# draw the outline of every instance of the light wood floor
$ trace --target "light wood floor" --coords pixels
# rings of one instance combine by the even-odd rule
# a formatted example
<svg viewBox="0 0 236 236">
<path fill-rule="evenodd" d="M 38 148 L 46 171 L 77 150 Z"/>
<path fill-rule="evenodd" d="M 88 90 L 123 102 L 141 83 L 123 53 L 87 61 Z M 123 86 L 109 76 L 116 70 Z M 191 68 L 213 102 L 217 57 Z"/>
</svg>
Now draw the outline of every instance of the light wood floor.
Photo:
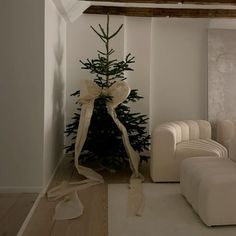
<svg viewBox="0 0 236 236">
<path fill-rule="evenodd" d="M 19 194 L 13 193 L 7 194 L 0 194 L 0 236 L 16 236 L 21 226 L 24 221 L 34 202 L 37 196 L 37 194 L 33 194 L 25 193 Z"/>
<path fill-rule="evenodd" d="M 84 213 L 80 218 L 71 220 L 57 221 L 53 220 L 54 210 L 57 202 L 50 202 L 44 196 L 40 201 L 23 235 L 24 236 L 107 236 L 108 221 L 107 216 L 108 215 L 107 208 L 107 183 L 121 183 L 128 182 L 131 173 L 129 169 L 116 173 L 110 173 L 104 170 L 101 174 L 104 176 L 105 184 L 98 185 L 78 192 L 80 197 L 80 198 L 85 208 Z M 50 188 L 58 184 L 63 180 L 72 181 L 77 181 L 81 179 L 73 167 L 73 163 L 70 162 L 69 158 L 65 158 L 58 170 L 50 187 Z M 141 171 L 145 177 L 145 182 L 150 182 L 149 169 L 147 164 L 143 163 L 142 166 Z"/>
</svg>

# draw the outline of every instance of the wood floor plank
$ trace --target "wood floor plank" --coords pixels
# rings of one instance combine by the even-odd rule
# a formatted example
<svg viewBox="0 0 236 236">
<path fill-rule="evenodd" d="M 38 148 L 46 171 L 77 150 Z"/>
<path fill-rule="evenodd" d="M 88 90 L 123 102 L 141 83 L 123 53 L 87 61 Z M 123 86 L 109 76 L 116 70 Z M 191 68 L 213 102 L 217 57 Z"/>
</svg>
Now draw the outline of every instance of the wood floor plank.
<svg viewBox="0 0 236 236">
<path fill-rule="evenodd" d="M 50 202 L 45 198 L 42 199 L 24 233 L 24 236 L 78 236 L 107 236 L 107 184 L 102 184 L 83 190 L 79 191 L 79 196 L 85 208 L 84 214 L 79 218 L 71 220 L 55 221 L 53 218 L 56 202 Z"/>
<path fill-rule="evenodd" d="M 79 197 L 85 208 L 84 213 L 82 216 L 76 219 L 63 221 L 56 221 L 51 232 L 51 236 L 81 236 L 79 235 L 88 236 L 107 236 L 107 184 L 101 184 L 79 191 L 78 192 Z M 79 181 L 85 177 L 80 176 L 74 167 L 72 170 L 72 176 L 71 181 Z"/>
<path fill-rule="evenodd" d="M 130 169 L 128 166 L 127 169 L 114 173 L 109 172 L 108 170 L 104 170 L 98 173 L 103 175 L 105 180 L 105 184 L 100 184 L 78 192 L 80 199 L 85 207 L 84 214 L 77 219 L 58 221 L 53 220 L 54 210 L 57 202 L 49 202 L 45 197 L 41 199 L 39 204 L 25 231 L 23 236 L 108 236 L 108 194 L 108 183 L 128 183 L 131 173 Z M 71 181 L 79 181 L 85 178 L 78 174 L 70 160 L 65 158 L 58 170 L 50 187 L 54 186 L 64 180 Z M 141 171 L 146 178 L 145 182 L 150 182 L 149 167 L 145 162 L 141 167 Z"/>
<path fill-rule="evenodd" d="M 102 185 L 97 185 L 87 189 L 79 191 L 79 196 L 82 202 L 85 207 L 84 214 L 80 217 L 76 219 L 64 221 L 58 221 L 54 224 L 53 229 L 50 236 L 82 236 L 80 235 L 87 236 L 107 236 L 107 184 L 100 184 Z"/>
<path fill-rule="evenodd" d="M 2 224 L 1 223 L 2 218 L 6 215 L 8 211 L 15 203 L 19 197 L 20 195 L 20 193 L 13 193 L 9 194 L 7 193 L 4 193 L 0 194 L 0 228 Z"/>
<path fill-rule="evenodd" d="M 59 236 L 63 235 L 66 236 L 70 233 L 68 233 L 70 230 L 71 226 L 75 220 L 64 220 L 60 221 L 55 221 L 55 223 L 51 230 L 51 232 L 50 236 Z M 78 233 L 79 235 L 79 232 Z"/>
<path fill-rule="evenodd" d="M 4 216 L 1 220 L 0 225 L 0 235 L 12 236 L 16 236 L 17 233 L 20 227 L 24 221 L 34 202 L 37 196 L 37 194 L 23 193 L 24 194 L 20 194 L 20 195 L 15 202 L 8 210 Z"/>
<path fill-rule="evenodd" d="M 132 172 L 129 166 L 126 166 L 128 167 L 124 169 L 116 172 L 117 173 L 110 172 L 107 170 L 101 172 L 101 173 L 104 178 L 105 182 L 109 184 L 118 183 L 128 183 L 131 175 L 132 175 Z M 151 182 L 149 167 L 149 162 L 143 162 L 140 166 L 139 172 L 140 171 L 144 177 L 145 178 L 144 182 Z"/>
<path fill-rule="evenodd" d="M 50 236 L 51 232 L 51 228 L 52 229 L 55 222 L 53 219 L 56 202 L 48 201 L 47 197 L 43 197 L 40 201 L 28 225 L 27 226 L 25 231 L 23 235 L 26 236 Z"/>
</svg>

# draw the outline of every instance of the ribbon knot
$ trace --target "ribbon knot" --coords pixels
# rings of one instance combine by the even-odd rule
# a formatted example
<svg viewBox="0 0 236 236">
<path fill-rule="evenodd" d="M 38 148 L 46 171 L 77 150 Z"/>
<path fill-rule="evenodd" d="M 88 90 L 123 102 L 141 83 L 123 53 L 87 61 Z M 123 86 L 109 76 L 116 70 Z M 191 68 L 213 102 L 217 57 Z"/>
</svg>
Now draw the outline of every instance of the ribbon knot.
<svg viewBox="0 0 236 236">
<path fill-rule="evenodd" d="M 84 94 L 79 97 L 79 103 L 81 104 L 85 104 L 93 101 L 101 95 L 101 94 L 112 97 L 112 100 L 108 102 L 108 105 L 113 107 L 114 108 L 126 100 L 130 92 L 130 89 L 128 85 L 125 81 L 118 81 L 114 83 L 108 88 L 100 88 L 97 84 L 92 81 L 88 80 L 85 80 L 86 90 L 83 91 Z"/>
</svg>

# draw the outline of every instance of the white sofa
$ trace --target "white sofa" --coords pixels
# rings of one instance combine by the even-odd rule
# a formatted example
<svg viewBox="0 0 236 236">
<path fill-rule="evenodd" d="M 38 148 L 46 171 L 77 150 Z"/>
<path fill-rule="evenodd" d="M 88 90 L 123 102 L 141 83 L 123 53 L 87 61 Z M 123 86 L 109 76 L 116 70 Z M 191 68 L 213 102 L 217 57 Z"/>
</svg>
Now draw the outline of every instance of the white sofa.
<svg viewBox="0 0 236 236">
<path fill-rule="evenodd" d="M 181 162 L 185 159 L 190 157 L 203 156 L 214 156 L 221 157 L 228 156 L 227 149 L 223 146 L 217 142 L 211 139 L 211 126 L 209 122 L 204 120 L 188 120 L 184 121 L 169 122 L 160 125 L 153 131 L 151 141 L 151 152 L 150 171 L 151 177 L 154 182 L 179 182 L 179 171 Z"/>
<path fill-rule="evenodd" d="M 229 158 L 205 157 L 195 157 L 186 159 L 182 163 L 180 171 L 180 184 L 181 192 L 192 206 L 195 211 L 206 225 L 210 226 L 215 225 L 229 225 L 236 224 L 236 206 L 235 202 L 236 196 L 236 121 L 227 120 L 216 121 L 216 127 L 217 141 L 226 146 L 229 153 Z"/>
</svg>

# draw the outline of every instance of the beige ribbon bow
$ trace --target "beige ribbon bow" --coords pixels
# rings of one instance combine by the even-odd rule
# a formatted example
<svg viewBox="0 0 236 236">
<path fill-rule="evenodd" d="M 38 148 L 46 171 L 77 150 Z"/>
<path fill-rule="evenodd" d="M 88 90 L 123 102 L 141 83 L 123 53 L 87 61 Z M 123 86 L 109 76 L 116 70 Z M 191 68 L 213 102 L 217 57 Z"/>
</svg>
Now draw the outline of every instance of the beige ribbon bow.
<svg viewBox="0 0 236 236">
<path fill-rule="evenodd" d="M 126 100 L 130 92 L 130 89 L 128 85 L 125 81 L 118 81 L 108 88 L 102 89 L 93 82 L 89 80 L 85 80 L 87 91 L 81 91 L 83 95 L 78 99 L 82 106 L 81 110 L 79 126 L 78 128 L 75 146 L 75 156 L 74 163 L 78 173 L 86 177 L 87 179 L 82 181 L 69 183 L 65 182 L 58 186 L 48 191 L 47 195 L 49 199 L 56 200 L 62 198 L 64 199 L 58 203 L 55 210 L 55 219 L 59 220 L 76 218 L 83 214 L 83 206 L 78 197 L 77 191 L 98 184 L 104 183 L 103 177 L 92 169 L 79 165 L 79 157 L 86 140 L 91 118 L 93 113 L 94 101 L 101 93 L 112 96 L 112 100 L 107 103 L 107 110 L 120 130 L 122 134 L 123 143 L 128 156 L 131 169 L 133 173 L 130 179 L 128 202 L 128 214 L 131 216 L 142 214 L 144 203 L 143 199 L 142 185 L 143 177 L 138 170 L 140 158 L 138 153 L 133 149 L 129 141 L 127 130 L 117 117 L 115 109 L 119 104 Z"/>
</svg>

